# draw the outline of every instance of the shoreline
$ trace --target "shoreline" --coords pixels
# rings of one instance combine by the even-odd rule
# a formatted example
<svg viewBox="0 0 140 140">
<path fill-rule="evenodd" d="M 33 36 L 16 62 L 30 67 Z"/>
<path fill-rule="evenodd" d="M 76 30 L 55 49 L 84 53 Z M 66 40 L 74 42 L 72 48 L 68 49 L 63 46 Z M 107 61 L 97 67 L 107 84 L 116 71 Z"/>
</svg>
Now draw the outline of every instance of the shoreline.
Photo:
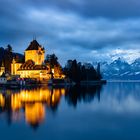
<svg viewBox="0 0 140 140">
<path fill-rule="evenodd" d="M 140 81 L 140 80 L 107 80 L 108 84 L 110 81 L 110 83 L 113 82 L 111 83 L 115 82 L 113 83 L 118 82 L 131 82 L 129 83 L 134 82 L 135 82 L 139 83 Z"/>
<path fill-rule="evenodd" d="M 81 80 L 80 85 L 92 85 L 90 86 L 95 85 L 100 85 L 108 83 L 107 82 L 107 80 L 98 80 L 96 81 L 82 81 Z"/>
</svg>

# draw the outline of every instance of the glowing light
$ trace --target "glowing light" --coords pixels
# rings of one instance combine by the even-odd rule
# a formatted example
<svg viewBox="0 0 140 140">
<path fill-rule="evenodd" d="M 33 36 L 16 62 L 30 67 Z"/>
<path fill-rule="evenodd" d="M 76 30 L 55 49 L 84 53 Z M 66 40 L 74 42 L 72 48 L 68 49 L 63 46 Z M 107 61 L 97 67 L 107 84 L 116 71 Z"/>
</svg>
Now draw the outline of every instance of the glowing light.
<svg viewBox="0 0 140 140">
<path fill-rule="evenodd" d="M 2 94 L 0 94 L 0 106 L 3 107 L 4 107 L 5 103 L 5 100 Z"/>
<path fill-rule="evenodd" d="M 25 117 L 27 122 L 33 125 L 40 123 L 44 120 L 45 116 L 45 108 L 43 104 L 41 103 L 36 103 L 32 104 L 26 104 L 25 107 Z"/>
<path fill-rule="evenodd" d="M 54 74 L 54 69 L 52 69 L 52 73 Z"/>
<path fill-rule="evenodd" d="M 26 122 L 32 125 L 35 125 L 40 123 L 44 120 L 45 116 L 45 105 L 49 106 L 48 107 L 57 105 L 60 102 L 61 96 L 65 94 L 65 89 L 53 89 L 51 90 L 47 88 L 36 88 L 38 89 L 28 90 L 22 90 L 18 93 L 8 95 L 8 98 L 0 94 L 0 106 L 3 107 L 5 106 L 6 98 L 8 103 L 9 101 L 10 103 L 11 107 L 14 117 L 13 119 L 17 120 L 20 119 L 20 110 L 24 108 L 25 112 L 25 116 Z M 9 97 L 10 95 L 10 99 Z"/>
</svg>

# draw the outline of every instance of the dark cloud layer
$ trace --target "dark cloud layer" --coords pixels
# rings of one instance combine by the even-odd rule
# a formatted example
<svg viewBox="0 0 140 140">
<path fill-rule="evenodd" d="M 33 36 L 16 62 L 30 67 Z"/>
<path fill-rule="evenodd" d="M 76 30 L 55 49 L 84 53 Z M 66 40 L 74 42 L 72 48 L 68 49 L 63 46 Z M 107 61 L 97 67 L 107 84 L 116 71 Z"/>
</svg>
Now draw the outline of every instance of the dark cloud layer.
<svg viewBox="0 0 140 140">
<path fill-rule="evenodd" d="M 69 58 L 77 58 L 82 61 L 90 61 L 94 60 L 105 59 L 109 60 L 110 57 L 115 55 L 118 56 L 124 54 L 122 51 L 126 52 L 126 60 L 128 57 L 131 61 L 134 58 L 138 57 L 139 48 L 140 42 L 140 1 L 136 0 L 71 0 L 0 0 L 0 45 L 5 46 L 9 43 L 13 45 L 15 51 L 23 52 L 27 46 L 34 36 L 36 36 L 40 43 L 45 46 L 49 53 L 55 52 L 58 55 L 62 62 Z M 131 53 L 131 58 L 130 57 L 130 53 L 132 49 L 135 53 Z"/>
<path fill-rule="evenodd" d="M 55 8 L 57 8 L 63 11 L 69 11 L 80 14 L 81 15 L 87 17 L 103 17 L 101 16 L 114 18 L 127 17 L 133 17 L 140 16 L 140 1 L 136 0 L 93 0 L 95 1 L 91 0 L 19 0 L 21 3 L 22 4 L 30 7 L 31 6 L 36 8 L 40 8 L 40 9 L 48 7 Z M 13 0 L 15 5 L 17 5 L 20 3 L 16 0 Z"/>
</svg>

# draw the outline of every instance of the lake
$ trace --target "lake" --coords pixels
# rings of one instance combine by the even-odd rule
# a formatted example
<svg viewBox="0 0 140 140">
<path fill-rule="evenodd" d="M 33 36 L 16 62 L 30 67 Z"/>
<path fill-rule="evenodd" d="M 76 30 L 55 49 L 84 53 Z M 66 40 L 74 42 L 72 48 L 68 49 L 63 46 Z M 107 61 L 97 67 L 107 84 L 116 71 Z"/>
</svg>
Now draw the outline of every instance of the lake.
<svg viewBox="0 0 140 140">
<path fill-rule="evenodd" d="M 120 139 L 127 140 L 133 140 L 131 139 L 140 140 L 140 133 L 139 135 L 140 128 L 140 82 L 110 82 L 105 85 L 88 87 L 89 86 L 81 87 L 76 86 L 71 88 L 58 88 L 44 87 L 27 89 L 17 90 L 10 90 L 6 89 L 0 90 L 0 135 L 1 139 L 10 140 L 48 140 L 79 140 L 86 140 L 84 139 L 93 140 L 93 139 L 100 140 L 111 139 L 116 140 Z"/>
</svg>

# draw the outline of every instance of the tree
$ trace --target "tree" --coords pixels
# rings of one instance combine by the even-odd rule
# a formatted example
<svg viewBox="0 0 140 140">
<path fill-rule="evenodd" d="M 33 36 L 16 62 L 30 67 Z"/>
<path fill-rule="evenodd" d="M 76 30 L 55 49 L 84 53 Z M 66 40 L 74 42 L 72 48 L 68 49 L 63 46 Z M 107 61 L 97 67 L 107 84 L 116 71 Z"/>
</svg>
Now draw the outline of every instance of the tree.
<svg viewBox="0 0 140 140">
<path fill-rule="evenodd" d="M 60 78 L 63 74 L 62 68 L 59 62 L 58 63 L 58 59 L 57 56 L 54 54 L 50 54 L 52 55 L 47 55 L 45 61 L 45 62 L 48 66 L 49 64 L 50 70 L 51 75 L 53 71 L 54 72 L 53 75 L 54 78 Z"/>
<path fill-rule="evenodd" d="M 78 65 L 76 60 L 70 60 L 72 61 L 68 60 L 67 63 L 66 67 L 64 68 L 64 72 L 66 76 L 67 77 L 73 81 L 77 83 L 79 83 L 81 80 L 81 75 L 80 77 L 81 71 L 81 66 L 79 62 Z"/>
<path fill-rule="evenodd" d="M 73 81 L 77 83 L 80 83 L 80 81 L 90 81 L 99 80 L 101 79 L 100 68 L 100 64 L 98 64 L 97 71 L 95 69 L 92 65 L 87 65 L 83 64 L 83 65 L 79 62 L 78 64 L 76 60 L 68 60 L 66 65 L 64 69 L 64 70 L 66 77 L 67 77 Z"/>
<path fill-rule="evenodd" d="M 4 59 L 4 64 L 6 72 L 11 72 L 11 65 L 13 57 L 12 49 L 11 45 L 7 45 L 6 50 L 5 48 L 4 56 L 3 61 Z"/>
<path fill-rule="evenodd" d="M 11 45 L 8 44 L 6 49 L 8 52 L 12 52 L 12 48 Z"/>
<path fill-rule="evenodd" d="M 46 61 L 44 62 L 49 64 L 51 68 L 54 68 L 54 66 L 59 64 L 58 59 L 55 54 L 51 54 L 53 55 L 47 55 L 45 60 Z"/>
</svg>

